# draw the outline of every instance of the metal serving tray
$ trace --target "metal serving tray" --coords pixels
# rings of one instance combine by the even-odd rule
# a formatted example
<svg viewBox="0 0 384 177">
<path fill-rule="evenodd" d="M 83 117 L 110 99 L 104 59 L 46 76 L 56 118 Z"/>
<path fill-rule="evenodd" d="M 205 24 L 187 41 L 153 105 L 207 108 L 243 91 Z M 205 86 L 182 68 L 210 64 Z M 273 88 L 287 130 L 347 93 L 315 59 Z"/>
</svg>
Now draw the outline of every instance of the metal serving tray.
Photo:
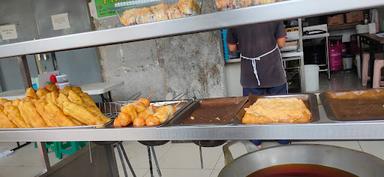
<svg viewBox="0 0 384 177">
<path fill-rule="evenodd" d="M 384 121 L 384 89 L 368 89 L 370 90 L 352 91 L 326 92 L 320 94 L 320 98 L 322 102 L 322 104 L 329 119 L 342 122 L 349 121 Z"/>
<path fill-rule="evenodd" d="M 172 125 L 224 125 L 235 124 L 239 123 L 240 118 L 244 113 L 242 112 L 244 104 L 246 104 L 248 97 L 230 97 L 226 98 L 216 98 L 196 100 L 187 108 L 178 114 L 170 123 Z"/>
<path fill-rule="evenodd" d="M 263 98 L 297 98 L 303 100 L 303 101 L 306 106 L 310 111 L 312 115 L 311 120 L 311 122 L 316 122 L 320 120 L 318 105 L 317 99 L 316 95 L 312 94 L 291 94 L 289 95 L 283 95 L 265 96 L 249 96 L 249 99 L 246 105 L 244 105 L 244 108 L 248 108 L 249 107 L 257 101 L 258 99 Z"/>
<path fill-rule="evenodd" d="M 154 101 L 150 103 L 150 104 L 154 106 L 158 106 L 171 105 L 176 104 L 176 112 L 166 121 L 160 125 L 159 126 L 159 127 L 163 126 L 168 125 L 170 121 L 176 117 L 179 113 L 189 106 L 192 102 L 193 101 L 189 99 L 183 99 L 185 100 L 180 100 L 160 101 Z M 119 102 L 114 102 L 102 103 L 101 107 L 104 113 L 113 119 L 117 117 L 120 112 L 121 107 L 125 105 L 134 102 L 132 101 L 117 101 Z M 108 128 L 113 128 L 113 121 L 110 122 L 110 123 L 105 126 Z M 127 128 L 131 127 L 133 126 L 127 126 L 129 127 Z"/>
</svg>

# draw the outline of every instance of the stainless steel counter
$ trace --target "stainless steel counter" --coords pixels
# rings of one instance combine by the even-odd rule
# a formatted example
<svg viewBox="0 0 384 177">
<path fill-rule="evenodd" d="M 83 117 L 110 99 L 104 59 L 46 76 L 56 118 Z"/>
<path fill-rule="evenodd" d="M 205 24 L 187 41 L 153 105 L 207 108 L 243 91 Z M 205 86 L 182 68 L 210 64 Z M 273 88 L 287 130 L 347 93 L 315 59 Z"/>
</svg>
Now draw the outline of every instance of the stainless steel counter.
<svg viewBox="0 0 384 177">
<path fill-rule="evenodd" d="M 0 131 L 0 142 L 31 141 L 125 141 L 148 140 L 236 140 L 259 139 L 271 139 L 314 140 L 379 140 L 384 139 L 384 121 L 366 122 L 350 122 L 344 123 L 334 122 L 326 118 L 323 107 L 320 105 L 320 114 L 321 120 L 315 123 L 308 124 L 290 125 L 242 125 L 220 126 L 197 126 L 175 127 L 151 128 L 125 128 L 103 129 L 80 129 L 40 130 Z"/>
<path fill-rule="evenodd" d="M 336 13 L 349 10 L 364 9 L 384 5 L 384 1 L 380 0 L 336 0 L 291 0 L 282 2 L 257 6 L 207 14 L 190 17 L 159 22 L 110 29 L 104 30 L 87 32 L 48 38 L 33 40 L 22 42 L 9 44 L 0 46 L 0 58 L 48 52 L 97 46 L 142 40 L 168 36 L 173 36 L 178 35 L 218 29 L 234 26 L 256 23 L 279 20 L 318 15 Z"/>
</svg>

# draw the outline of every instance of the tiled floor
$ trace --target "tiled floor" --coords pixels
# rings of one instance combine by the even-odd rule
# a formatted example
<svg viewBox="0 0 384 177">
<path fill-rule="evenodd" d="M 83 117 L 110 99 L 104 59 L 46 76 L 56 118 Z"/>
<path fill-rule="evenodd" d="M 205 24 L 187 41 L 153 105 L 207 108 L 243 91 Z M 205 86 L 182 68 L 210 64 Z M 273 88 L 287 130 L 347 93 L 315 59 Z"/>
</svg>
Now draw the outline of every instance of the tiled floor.
<svg viewBox="0 0 384 177">
<path fill-rule="evenodd" d="M 222 146 L 214 148 L 203 148 L 204 160 L 204 168 L 200 169 L 200 163 L 198 147 L 194 144 L 190 143 L 169 143 L 163 146 L 156 147 L 156 152 L 158 156 L 162 174 L 165 177 L 217 177 L 220 171 L 224 166 L 224 160 L 222 150 Z M 37 149 L 32 146 L 34 145 L 28 145 L 28 146 L 7 157 L 0 158 L 0 177 L 32 177 L 36 175 L 41 171 L 42 167 Z M 384 142 L 376 141 L 323 141 L 305 142 L 302 141 L 298 142 L 292 142 L 295 144 L 299 143 L 310 144 L 323 144 L 339 146 L 366 152 L 381 158 L 384 159 Z M 146 147 L 136 142 L 124 143 L 124 144 L 131 162 L 134 167 L 136 175 L 139 177 L 149 177 L 148 162 Z M 242 144 L 237 144 L 230 148 L 235 158 L 246 153 L 246 151 Z M 0 143 L 0 149 L 5 150 L 14 145 L 14 143 Z M 263 147 L 275 146 L 278 144 L 274 142 L 264 142 Z M 120 176 L 124 176 L 119 160 L 119 172 Z M 52 152 L 49 158 L 54 159 Z M 154 171 L 155 176 L 158 176 L 155 169 Z M 132 176 L 129 172 L 128 176 Z"/>
<path fill-rule="evenodd" d="M 319 82 L 320 91 L 322 92 L 330 90 L 344 90 L 357 89 L 361 89 L 365 88 L 361 85 L 361 82 L 357 75 L 356 71 L 351 70 L 349 71 L 341 71 L 334 73 L 331 74 L 331 79 L 328 79 L 326 73 L 320 73 L 320 78 Z"/>
</svg>

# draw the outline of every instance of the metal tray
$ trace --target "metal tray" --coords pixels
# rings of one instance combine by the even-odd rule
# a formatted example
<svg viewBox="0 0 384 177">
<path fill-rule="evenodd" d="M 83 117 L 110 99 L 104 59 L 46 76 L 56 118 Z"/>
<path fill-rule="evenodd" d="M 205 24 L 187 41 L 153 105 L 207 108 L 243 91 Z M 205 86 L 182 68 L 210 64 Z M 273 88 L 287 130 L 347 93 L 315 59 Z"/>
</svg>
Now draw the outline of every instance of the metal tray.
<svg viewBox="0 0 384 177">
<path fill-rule="evenodd" d="M 303 100 L 303 101 L 306 106 L 310 111 L 312 115 L 311 122 L 316 122 L 320 120 L 318 105 L 317 99 L 316 95 L 312 94 L 292 94 L 288 95 L 283 95 L 265 96 L 249 96 L 249 99 L 246 105 L 244 105 L 244 108 L 248 108 L 249 107 L 257 101 L 257 99 L 262 98 L 297 98 Z"/>
<path fill-rule="evenodd" d="M 192 125 L 224 125 L 235 124 L 239 123 L 240 117 L 242 113 L 242 109 L 244 105 L 247 101 L 249 97 L 229 97 L 227 98 L 216 98 L 196 100 L 187 108 L 178 114 L 170 123 L 170 125 L 187 125 L 185 126 Z"/>
<path fill-rule="evenodd" d="M 184 99 L 186 100 L 179 100 L 159 101 L 155 101 L 151 102 L 151 105 L 156 106 L 161 106 L 168 105 L 177 104 L 176 111 L 169 119 L 157 127 L 161 127 L 169 124 L 169 122 L 173 119 L 182 111 L 189 106 L 192 102 L 192 100 L 188 99 Z M 104 111 L 102 111 L 113 119 L 117 117 L 120 111 L 121 107 L 125 105 L 134 102 L 132 101 L 120 101 L 118 102 L 114 102 L 102 103 L 104 104 L 99 107 L 102 107 Z M 113 121 L 112 121 L 107 125 L 105 126 L 108 128 L 114 128 L 113 125 Z M 127 126 L 129 127 L 125 127 L 125 128 L 129 128 L 133 126 Z"/>
<path fill-rule="evenodd" d="M 327 92 L 321 93 L 320 96 L 321 101 L 327 115 L 330 120 L 343 122 L 348 121 L 384 121 L 384 89 L 369 89 L 371 90 L 353 91 Z M 375 92 L 380 93 L 375 96 Z"/>
</svg>

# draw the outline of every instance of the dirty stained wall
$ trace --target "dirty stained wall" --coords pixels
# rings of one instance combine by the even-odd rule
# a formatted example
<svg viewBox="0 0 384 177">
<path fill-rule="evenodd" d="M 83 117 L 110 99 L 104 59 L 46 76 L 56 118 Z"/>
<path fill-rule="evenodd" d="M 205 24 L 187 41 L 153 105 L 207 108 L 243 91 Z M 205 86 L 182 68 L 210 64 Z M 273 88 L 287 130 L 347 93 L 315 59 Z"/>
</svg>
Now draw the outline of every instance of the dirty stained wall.
<svg viewBox="0 0 384 177">
<path fill-rule="evenodd" d="M 112 92 L 114 100 L 124 100 L 134 93 L 141 92 L 143 96 L 149 96 L 154 99 L 169 99 L 181 93 L 185 93 L 187 98 L 198 97 L 214 97 L 225 96 L 224 79 L 224 62 L 222 54 L 220 33 L 218 31 L 193 34 L 142 41 L 101 47 L 100 48 L 102 74 L 105 81 L 124 81 L 124 86 Z M 104 29 L 118 26 L 117 17 L 95 22 L 96 29 Z M 203 12 L 210 12 L 213 8 L 212 2 L 208 2 L 203 5 Z"/>
</svg>

